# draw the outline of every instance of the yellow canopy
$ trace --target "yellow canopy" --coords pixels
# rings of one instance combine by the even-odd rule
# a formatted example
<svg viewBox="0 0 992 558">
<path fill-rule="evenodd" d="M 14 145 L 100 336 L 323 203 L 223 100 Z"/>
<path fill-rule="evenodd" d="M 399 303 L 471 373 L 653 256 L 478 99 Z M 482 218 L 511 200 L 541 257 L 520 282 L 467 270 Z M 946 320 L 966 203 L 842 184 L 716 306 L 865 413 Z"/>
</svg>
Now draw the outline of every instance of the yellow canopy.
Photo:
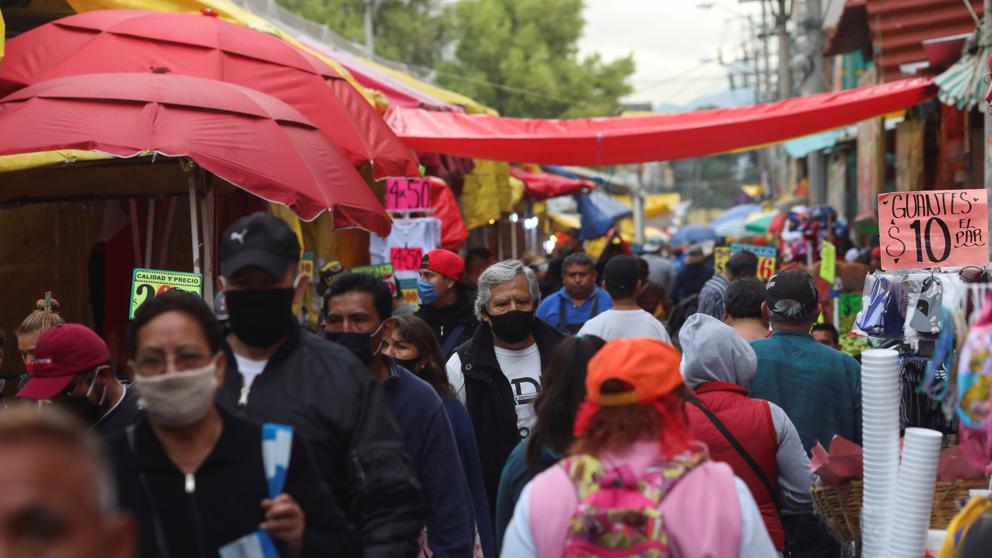
<svg viewBox="0 0 992 558">
<path fill-rule="evenodd" d="M 467 113 L 474 114 L 480 113 L 498 116 L 498 112 L 465 96 L 443 88 L 421 81 L 407 73 L 375 62 L 361 57 L 362 63 L 377 71 L 396 79 L 432 97 L 451 104 L 463 106 Z"/>
<path fill-rule="evenodd" d="M 2 14 L 2 11 L 0 11 L 0 62 L 2 62 L 4 55 L 5 31 L 5 26 Z"/>
<path fill-rule="evenodd" d="M 681 201 L 681 196 L 677 193 L 663 193 L 659 194 L 648 194 L 645 198 L 645 218 L 651 218 L 667 214 L 671 209 Z M 613 198 L 628 206 L 632 206 L 631 200 L 629 195 L 618 195 Z"/>
</svg>

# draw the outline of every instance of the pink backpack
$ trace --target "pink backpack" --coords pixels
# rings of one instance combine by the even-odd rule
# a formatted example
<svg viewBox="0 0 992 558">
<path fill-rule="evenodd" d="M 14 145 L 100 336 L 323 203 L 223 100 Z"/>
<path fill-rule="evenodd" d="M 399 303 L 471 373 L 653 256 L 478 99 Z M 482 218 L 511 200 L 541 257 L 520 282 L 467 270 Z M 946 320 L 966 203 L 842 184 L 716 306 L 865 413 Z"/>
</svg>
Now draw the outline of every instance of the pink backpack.
<svg viewBox="0 0 992 558">
<path fill-rule="evenodd" d="M 667 558 L 669 554 L 669 540 L 664 518 L 660 511 L 660 503 L 677 482 L 696 466 L 706 460 L 705 454 L 696 453 L 668 462 L 661 462 L 649 467 L 638 477 L 629 466 L 607 470 L 598 459 L 587 455 L 573 456 L 563 460 L 562 465 L 576 489 L 580 502 L 570 521 L 563 556 L 567 558 L 595 558 L 618 557 Z"/>
</svg>

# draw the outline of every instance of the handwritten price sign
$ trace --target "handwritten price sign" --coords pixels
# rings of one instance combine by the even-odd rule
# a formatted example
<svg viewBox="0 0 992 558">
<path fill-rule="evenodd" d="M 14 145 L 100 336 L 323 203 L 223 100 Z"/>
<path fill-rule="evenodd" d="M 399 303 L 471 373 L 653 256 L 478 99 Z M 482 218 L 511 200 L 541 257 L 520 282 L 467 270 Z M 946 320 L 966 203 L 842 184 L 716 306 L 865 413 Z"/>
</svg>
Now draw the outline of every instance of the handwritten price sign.
<svg viewBox="0 0 992 558">
<path fill-rule="evenodd" d="M 776 269 L 777 259 L 777 249 L 773 247 L 746 244 L 732 243 L 730 249 L 731 255 L 741 251 L 747 251 L 752 253 L 758 258 L 757 279 L 768 281 L 774 274 Z"/>
<path fill-rule="evenodd" d="M 430 185 L 428 180 L 420 178 L 390 178 L 386 180 L 385 197 L 386 210 L 413 210 L 430 208 Z"/>
<path fill-rule="evenodd" d="M 966 190 L 889 193 L 879 195 L 878 204 L 882 259 L 882 269 L 896 269 L 964 266 L 983 266 L 989 263 L 988 236 L 988 204 L 987 191 L 983 190 Z"/>
<path fill-rule="evenodd" d="M 424 250 L 420 247 L 393 247 L 390 251 L 390 258 L 392 265 L 393 271 L 419 271 Z"/>
</svg>

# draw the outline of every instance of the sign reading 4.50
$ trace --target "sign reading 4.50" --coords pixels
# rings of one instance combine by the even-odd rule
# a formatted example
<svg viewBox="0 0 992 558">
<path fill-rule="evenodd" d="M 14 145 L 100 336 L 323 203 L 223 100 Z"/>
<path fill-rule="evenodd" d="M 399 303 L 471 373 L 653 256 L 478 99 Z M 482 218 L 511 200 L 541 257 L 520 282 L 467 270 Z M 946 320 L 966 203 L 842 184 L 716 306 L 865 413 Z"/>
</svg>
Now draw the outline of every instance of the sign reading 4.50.
<svg viewBox="0 0 992 558">
<path fill-rule="evenodd" d="M 387 210 L 410 210 L 425 209 L 430 207 L 430 185 L 428 179 L 416 178 L 388 178 L 385 182 L 385 205 Z"/>
<path fill-rule="evenodd" d="M 988 238 L 988 201 L 986 189 L 975 190 L 931 191 L 888 193 L 879 195 L 878 206 L 883 270 L 893 269 L 968 266 L 983 266 L 989 263 Z"/>
</svg>

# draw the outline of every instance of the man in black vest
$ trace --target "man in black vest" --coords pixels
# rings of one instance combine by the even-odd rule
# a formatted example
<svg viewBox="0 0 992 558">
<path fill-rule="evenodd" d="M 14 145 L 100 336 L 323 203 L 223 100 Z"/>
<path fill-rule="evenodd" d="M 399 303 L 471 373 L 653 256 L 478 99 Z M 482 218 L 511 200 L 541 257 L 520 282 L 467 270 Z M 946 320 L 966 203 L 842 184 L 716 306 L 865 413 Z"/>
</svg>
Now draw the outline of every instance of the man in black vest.
<svg viewBox="0 0 992 558">
<path fill-rule="evenodd" d="M 446 367 L 448 377 L 459 398 L 466 406 L 472 422 L 479 448 L 484 480 L 491 508 L 495 505 L 500 476 L 507 457 L 520 440 L 527 437 L 536 419 L 533 404 L 540 390 L 542 368 L 563 336 L 560 332 L 535 317 L 535 309 L 541 297 L 534 272 L 517 260 L 508 260 L 491 265 L 479 277 L 475 311 L 481 322 L 468 342 L 456 348 Z"/>
</svg>

